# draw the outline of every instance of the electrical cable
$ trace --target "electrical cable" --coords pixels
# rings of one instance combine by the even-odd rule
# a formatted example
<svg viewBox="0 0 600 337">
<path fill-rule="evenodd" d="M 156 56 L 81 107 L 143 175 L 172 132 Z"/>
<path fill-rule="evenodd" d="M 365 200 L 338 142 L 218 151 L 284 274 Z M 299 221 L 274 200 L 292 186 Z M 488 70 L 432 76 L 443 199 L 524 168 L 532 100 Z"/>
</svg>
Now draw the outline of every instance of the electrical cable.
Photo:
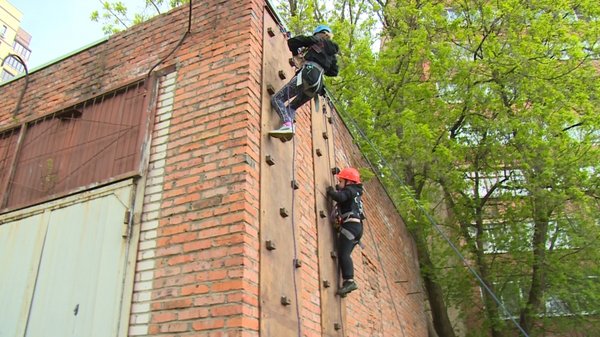
<svg viewBox="0 0 600 337">
<path fill-rule="evenodd" d="M 162 63 L 174 53 L 182 44 L 188 35 L 191 34 L 192 12 L 192 0 L 189 0 L 188 24 L 188 26 L 186 31 L 183 35 L 180 40 L 176 45 L 166 56 L 161 59 L 153 66 L 152 66 L 148 72 L 146 77 L 149 78 L 153 70 Z"/>
<path fill-rule="evenodd" d="M 25 84 L 20 94 L 14 111 L 13 112 L 13 117 L 16 117 L 17 114 L 20 109 L 21 104 L 25 93 L 28 87 L 29 81 L 29 74 L 27 66 L 23 59 L 19 56 L 20 55 L 9 53 L 3 60 L 0 66 L 1 67 L 3 66 L 7 59 L 11 57 L 15 59 L 20 63 L 22 64 L 25 70 Z"/>
<path fill-rule="evenodd" d="M 449 245 L 454 252 L 459 257 L 470 272 L 477 280 L 486 291 L 507 315 L 513 323 L 525 337 L 530 337 L 527 333 L 514 318 L 513 316 L 483 280 L 479 274 L 473 269 L 460 251 L 443 231 L 439 227 L 439 226 L 431 216 L 411 193 L 410 189 L 391 167 L 376 146 L 371 141 L 352 117 L 344 113 L 340 110 L 336 109 L 344 120 L 349 121 L 362 138 L 366 141 L 375 152 L 382 165 L 388 168 L 392 175 L 400 185 L 411 198 L 417 206 L 420 211 L 424 214 L 432 226 Z M 365 158 L 374 171 L 380 173 L 380 171 L 365 157 Z M 327 92 L 327 94 L 334 104 L 331 93 Z"/>
</svg>

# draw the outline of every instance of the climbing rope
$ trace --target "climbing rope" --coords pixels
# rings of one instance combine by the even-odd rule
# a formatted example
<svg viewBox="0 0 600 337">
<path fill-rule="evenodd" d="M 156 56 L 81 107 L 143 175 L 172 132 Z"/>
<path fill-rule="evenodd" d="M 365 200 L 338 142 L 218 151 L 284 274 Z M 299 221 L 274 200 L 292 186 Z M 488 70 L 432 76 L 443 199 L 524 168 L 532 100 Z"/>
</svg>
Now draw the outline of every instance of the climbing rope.
<svg viewBox="0 0 600 337">
<path fill-rule="evenodd" d="M 330 169 L 336 167 L 335 162 L 335 140 L 333 132 L 333 126 L 332 124 L 331 145 L 329 139 L 326 139 L 326 148 L 329 166 Z M 345 323 L 343 319 L 342 300 L 342 296 L 336 296 L 337 298 L 342 336 L 345 336 Z M 323 124 L 325 128 L 325 132 L 327 132 L 327 126 L 328 122 L 327 117 L 327 111 L 325 107 L 325 101 L 317 108 L 317 114 L 321 108 L 322 112 L 322 116 Z M 329 174 L 330 186 L 335 186 L 335 179 L 333 174 L 330 171 Z M 336 235 L 338 233 L 334 233 L 334 240 L 333 245 L 336 252 L 338 251 Z M 336 265 L 336 273 L 338 276 L 337 283 L 338 288 L 339 286 L 339 269 Z M 328 201 L 330 209 L 334 208 L 333 201 Z"/>
<path fill-rule="evenodd" d="M 296 273 L 297 268 L 296 261 L 298 261 L 297 242 L 296 238 L 295 219 L 295 190 L 296 190 L 294 185 L 296 177 L 295 171 L 296 149 L 296 143 L 295 138 L 297 137 L 292 136 L 292 165 L 291 169 L 292 175 L 292 182 L 291 180 L 292 188 L 291 220 L 292 237 L 293 245 L 293 251 L 294 257 L 292 261 L 293 279 L 294 290 L 295 296 L 295 302 L 297 318 L 298 332 L 298 337 L 302 337 L 302 328 L 300 311 L 298 289 Z M 292 130 L 295 130 L 294 122 L 292 120 Z M 290 99 L 288 89 L 287 102 Z"/>
</svg>

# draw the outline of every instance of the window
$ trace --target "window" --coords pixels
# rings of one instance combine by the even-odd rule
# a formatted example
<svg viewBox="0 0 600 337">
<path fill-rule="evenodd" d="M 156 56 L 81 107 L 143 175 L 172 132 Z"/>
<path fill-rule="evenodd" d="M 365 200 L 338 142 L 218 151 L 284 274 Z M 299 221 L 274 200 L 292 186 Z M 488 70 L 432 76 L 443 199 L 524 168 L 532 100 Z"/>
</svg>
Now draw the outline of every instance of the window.
<svg viewBox="0 0 600 337">
<path fill-rule="evenodd" d="M 530 243 L 530 239 L 533 235 L 535 227 L 532 221 L 524 221 L 517 223 L 509 223 L 491 222 L 484 225 L 482 236 L 482 247 L 478 247 L 488 254 L 503 254 L 516 249 L 529 251 L 533 249 Z M 548 237 L 545 246 L 547 250 L 562 250 L 575 248 L 569 235 L 566 224 L 555 220 L 548 221 Z M 476 235 L 475 228 L 471 226 L 470 235 L 474 237 Z"/>
<path fill-rule="evenodd" d="M 17 71 L 17 73 L 21 73 L 24 72 L 24 67 L 16 58 L 12 57 L 7 57 L 5 64 L 5 65 L 9 65 L 9 66 Z"/>
<path fill-rule="evenodd" d="M 508 193 L 514 196 L 525 196 L 528 194 L 527 190 L 523 188 L 524 182 L 524 177 L 521 170 L 506 170 L 488 173 L 476 172 L 465 172 L 465 179 L 469 188 L 469 189 L 464 192 L 471 196 L 475 196 L 475 189 L 477 185 L 477 191 L 480 198 L 484 197 L 487 193 L 491 191 L 494 186 L 498 185 L 492 194 L 492 197 L 497 198 L 503 194 Z"/>
<path fill-rule="evenodd" d="M 596 315 L 599 307 L 592 294 L 596 294 L 598 290 L 599 282 L 598 276 L 592 275 L 581 276 L 572 278 L 568 284 L 563 284 L 560 291 L 551 285 L 547 285 L 547 287 L 544 291 L 544 305 L 538 315 L 548 317 L 579 315 Z M 501 310 L 500 315 L 503 319 L 518 318 L 519 312 L 526 304 L 529 284 L 526 278 L 520 277 L 508 280 L 494 282 L 497 294 L 499 299 L 507 309 L 508 313 Z"/>
<path fill-rule="evenodd" d="M 29 59 L 31 53 L 29 49 L 17 41 L 14 41 L 13 46 L 14 51 L 24 59 L 24 61 L 30 60 Z"/>
<path fill-rule="evenodd" d="M 14 75 L 7 71 L 3 69 L 2 71 L 1 80 L 2 81 L 6 81 L 11 79 L 15 76 Z"/>
<path fill-rule="evenodd" d="M 500 317 L 507 319 L 511 317 L 518 318 L 519 313 L 523 304 L 524 304 L 526 297 L 526 293 L 524 289 L 520 280 L 515 280 L 511 281 L 507 281 L 503 283 L 494 283 L 498 294 L 499 299 L 504 305 L 504 306 L 508 312 L 500 310 Z"/>
</svg>

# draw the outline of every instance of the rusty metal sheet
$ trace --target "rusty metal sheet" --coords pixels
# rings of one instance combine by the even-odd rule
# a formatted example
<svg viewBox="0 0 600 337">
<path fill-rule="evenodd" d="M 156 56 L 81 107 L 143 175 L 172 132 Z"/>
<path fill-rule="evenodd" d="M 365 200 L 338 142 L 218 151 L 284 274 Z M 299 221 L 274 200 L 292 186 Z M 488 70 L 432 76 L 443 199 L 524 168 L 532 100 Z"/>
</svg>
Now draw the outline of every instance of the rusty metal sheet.
<svg viewBox="0 0 600 337">
<path fill-rule="evenodd" d="M 6 196 L 7 198 L 6 191 L 8 182 L 11 175 L 11 168 L 13 164 L 17 147 L 17 143 L 20 131 L 20 128 L 14 128 L 0 133 L 0 207 L 2 206 L 2 202 Z"/>
<path fill-rule="evenodd" d="M 332 257 L 331 253 L 336 251 L 335 247 L 336 233 L 328 218 L 332 207 L 332 202 L 328 200 L 325 192 L 326 186 L 335 186 L 335 179 L 330 170 L 335 166 L 333 134 L 332 126 L 329 122 L 328 116 L 331 116 L 328 105 L 324 104 L 322 97 L 319 106 L 315 106 L 315 101 L 312 102 L 312 131 L 314 150 L 315 191 L 317 212 L 318 244 L 319 272 L 321 280 L 321 316 L 323 336 L 343 336 L 344 313 L 343 300 L 336 293 L 340 282 L 337 259 Z"/>
<path fill-rule="evenodd" d="M 15 163 L 16 167 L 13 178 L 8 187 L 8 202 L 4 206 L 10 208 L 27 205 L 47 199 L 81 187 L 106 181 L 113 177 L 136 171 L 141 159 L 141 134 L 147 112 L 143 82 L 132 85 L 38 120 L 29 123 Z"/>
<path fill-rule="evenodd" d="M 267 88 L 271 86 L 277 91 L 294 74 L 286 56 L 289 55 L 285 37 L 266 8 L 264 13 L 262 106 L 261 123 L 261 181 L 260 185 L 261 217 L 260 290 L 261 311 L 260 328 L 262 337 L 295 336 L 298 332 L 298 312 L 300 296 L 300 280 L 294 266 L 294 246 L 295 240 L 292 228 L 292 165 L 293 143 L 268 137 L 268 131 L 280 126 L 280 119 L 271 107 L 270 98 Z M 267 240 L 274 244 L 274 249 L 267 248 Z M 282 304 L 282 296 L 289 300 L 289 304 Z M 280 79 L 279 74 L 281 70 L 287 79 Z M 284 208 L 288 215 L 284 217 L 280 212 Z M 272 161 L 271 165 L 267 161 L 267 155 Z"/>
</svg>

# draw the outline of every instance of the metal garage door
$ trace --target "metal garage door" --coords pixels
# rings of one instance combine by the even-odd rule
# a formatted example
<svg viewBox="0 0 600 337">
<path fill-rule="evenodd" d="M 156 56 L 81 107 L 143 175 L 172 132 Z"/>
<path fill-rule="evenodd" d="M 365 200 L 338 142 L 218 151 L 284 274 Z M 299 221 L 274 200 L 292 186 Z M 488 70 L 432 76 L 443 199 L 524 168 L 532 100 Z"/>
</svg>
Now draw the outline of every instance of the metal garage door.
<svg viewBox="0 0 600 337">
<path fill-rule="evenodd" d="M 28 216 L 26 212 L 14 221 L 6 221 L 7 216 L 0 217 L 0 263 L 0 337 L 22 336 L 31 337 L 60 336 L 116 336 L 118 332 L 125 273 L 127 240 L 123 235 L 126 226 L 125 219 L 131 200 L 132 186 L 130 182 L 82 194 L 63 205 L 55 203 L 40 212 L 41 206 L 33 210 L 39 213 Z"/>
</svg>

